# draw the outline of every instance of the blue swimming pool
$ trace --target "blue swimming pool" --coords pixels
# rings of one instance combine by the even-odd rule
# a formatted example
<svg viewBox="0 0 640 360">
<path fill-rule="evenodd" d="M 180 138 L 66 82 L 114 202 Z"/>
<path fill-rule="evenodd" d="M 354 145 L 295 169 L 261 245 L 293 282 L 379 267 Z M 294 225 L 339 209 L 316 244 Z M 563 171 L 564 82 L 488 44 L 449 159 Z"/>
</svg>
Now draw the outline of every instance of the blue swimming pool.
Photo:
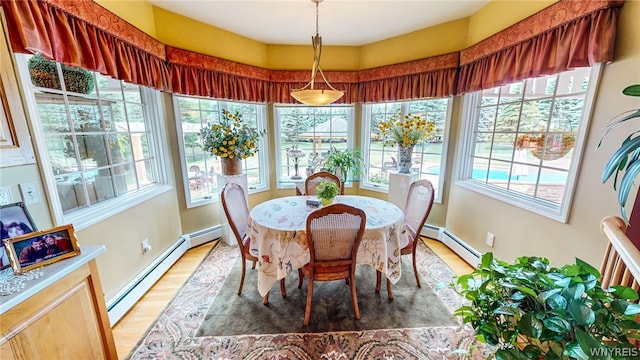
<svg viewBox="0 0 640 360">
<path fill-rule="evenodd" d="M 542 174 L 540 178 L 540 183 L 552 183 L 561 184 L 566 183 L 567 178 L 567 174 Z M 494 169 L 490 169 L 488 180 L 500 180 L 505 181 L 509 180 L 509 175 L 506 170 Z M 537 180 L 537 173 L 531 173 L 527 175 L 515 176 L 511 176 L 511 181 L 534 182 Z M 485 180 L 487 177 L 487 169 L 474 168 L 472 171 L 472 179 Z M 440 171 L 440 167 L 429 167 L 427 170 L 429 174 L 439 175 Z"/>
</svg>

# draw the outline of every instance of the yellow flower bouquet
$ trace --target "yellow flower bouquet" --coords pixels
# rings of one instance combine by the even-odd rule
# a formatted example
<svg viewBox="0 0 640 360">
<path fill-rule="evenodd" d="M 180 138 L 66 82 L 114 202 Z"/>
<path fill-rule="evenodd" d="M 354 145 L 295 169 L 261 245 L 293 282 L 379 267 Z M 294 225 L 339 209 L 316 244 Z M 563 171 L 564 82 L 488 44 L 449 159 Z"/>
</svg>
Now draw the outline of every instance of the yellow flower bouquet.
<svg viewBox="0 0 640 360">
<path fill-rule="evenodd" d="M 202 141 L 203 149 L 208 152 L 223 159 L 245 159 L 254 155 L 258 150 L 257 145 L 259 138 L 266 134 L 265 130 L 260 131 L 250 126 L 242 121 L 242 115 L 238 112 L 232 113 L 226 110 L 222 110 L 222 118 L 220 123 L 210 124 L 206 127 L 200 130 L 200 136 Z"/>
<path fill-rule="evenodd" d="M 409 114 L 403 117 L 399 114 L 397 114 L 387 121 L 382 121 L 376 126 L 384 141 L 384 146 L 390 145 L 393 146 L 397 144 L 402 147 L 407 147 L 415 145 L 430 138 L 435 129 L 435 122 L 431 120 L 425 120 L 422 116 Z"/>
</svg>

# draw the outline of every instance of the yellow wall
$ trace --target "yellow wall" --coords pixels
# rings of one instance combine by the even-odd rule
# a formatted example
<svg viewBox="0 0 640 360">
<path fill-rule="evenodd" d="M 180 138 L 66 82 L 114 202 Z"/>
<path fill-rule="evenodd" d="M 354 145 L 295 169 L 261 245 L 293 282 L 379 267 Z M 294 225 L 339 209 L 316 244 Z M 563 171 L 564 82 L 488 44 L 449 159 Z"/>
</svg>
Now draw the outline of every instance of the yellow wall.
<svg viewBox="0 0 640 360">
<path fill-rule="evenodd" d="M 486 5 L 470 17 L 466 46 L 467 47 L 476 43 L 490 36 L 547 7 L 556 2 L 556 0 L 494 0 Z"/>
<path fill-rule="evenodd" d="M 494 252 L 501 258 L 510 258 L 524 254 L 549 256 L 554 262 L 569 262 L 575 255 L 595 264 L 599 263 L 605 242 L 598 230 L 600 218 L 618 212 L 615 194 L 609 184 L 603 186 L 599 180 L 602 167 L 616 144 L 609 144 L 597 151 L 593 150 L 605 123 L 617 113 L 634 106 L 632 99 L 619 95 L 623 87 L 640 79 L 640 26 L 634 19 L 640 18 L 640 1 L 627 1 L 620 19 L 615 62 L 604 67 L 598 92 L 575 196 L 568 224 L 562 224 L 461 188 L 451 180 L 458 149 L 459 128 L 462 121 L 461 98 L 454 99 L 453 115 L 443 203 L 435 206 L 428 223 L 443 225 L 481 251 L 489 250 L 484 244 L 485 233 L 491 230 L 496 236 Z M 97 258 L 107 300 L 111 297 L 181 235 L 219 224 L 219 204 L 186 209 L 171 96 L 163 93 L 163 105 L 170 156 L 170 171 L 175 189 L 77 233 L 81 244 L 105 244 L 108 252 Z M 526 2 L 494 1 L 474 16 L 402 36 L 358 47 L 328 47 L 323 50 L 322 66 L 326 70 L 355 70 L 391 64 L 458 50 L 525 17 L 528 11 L 535 12 L 553 1 L 530 1 Z M 312 61 L 311 46 L 267 45 L 152 7 L 151 14 L 143 1 L 99 1 L 102 5 L 166 44 L 244 63 L 274 69 L 309 69 Z M 18 183 L 36 181 L 42 189 L 42 180 L 36 165 L 1 168 L 0 186 L 11 186 L 16 201 L 20 200 Z M 275 190 L 275 165 L 271 164 L 271 191 L 251 195 L 250 207 L 271 197 L 293 194 L 293 190 Z M 54 225 L 46 203 L 28 206 L 40 229 Z M 346 192 L 386 198 L 386 194 L 359 190 L 357 184 Z M 153 250 L 150 255 L 141 255 L 140 242 L 146 238 L 150 240 Z M 273 153 L 275 145 L 272 137 L 269 141 L 269 151 Z M 488 11 L 494 11 L 501 15 L 487 18 Z M 269 134 L 274 132 L 273 121 L 269 121 Z M 188 36 L 193 33 L 204 34 L 198 37 Z M 356 128 L 361 125 L 357 115 Z M 272 116 L 272 106 L 267 113 Z"/>
</svg>

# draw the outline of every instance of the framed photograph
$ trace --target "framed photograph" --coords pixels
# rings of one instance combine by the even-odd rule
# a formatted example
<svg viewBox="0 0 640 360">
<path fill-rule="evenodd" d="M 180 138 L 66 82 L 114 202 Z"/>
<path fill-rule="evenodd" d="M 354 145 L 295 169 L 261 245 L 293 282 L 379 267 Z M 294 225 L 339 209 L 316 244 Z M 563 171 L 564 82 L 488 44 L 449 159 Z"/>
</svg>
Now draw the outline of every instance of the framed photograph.
<svg viewBox="0 0 640 360">
<path fill-rule="evenodd" d="M 10 266 L 9 258 L 3 240 L 16 237 L 36 231 L 38 231 L 32 219 L 23 202 L 17 202 L 0 206 L 0 270 Z"/>
<path fill-rule="evenodd" d="M 26 271 L 62 260 L 80 254 L 80 248 L 76 239 L 74 230 L 72 225 L 68 224 L 41 231 L 34 232 L 16 237 L 3 240 L 4 246 L 7 251 L 11 265 L 15 273 L 20 274 Z"/>
</svg>

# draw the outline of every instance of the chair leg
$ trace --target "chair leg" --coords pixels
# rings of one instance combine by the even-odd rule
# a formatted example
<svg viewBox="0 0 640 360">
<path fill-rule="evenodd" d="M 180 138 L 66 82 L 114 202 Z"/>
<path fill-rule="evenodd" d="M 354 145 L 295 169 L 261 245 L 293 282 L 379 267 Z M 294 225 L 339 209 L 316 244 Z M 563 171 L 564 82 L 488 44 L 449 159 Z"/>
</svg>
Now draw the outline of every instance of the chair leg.
<svg viewBox="0 0 640 360">
<path fill-rule="evenodd" d="M 349 282 L 350 283 L 351 297 L 355 317 L 356 321 L 360 319 L 360 315 L 356 291 L 355 278 L 352 272 L 352 275 Z"/>
<path fill-rule="evenodd" d="M 381 272 L 376 270 L 376 280 L 375 293 L 379 293 L 380 292 L 381 282 Z"/>
<path fill-rule="evenodd" d="M 304 275 L 301 269 L 298 269 L 298 273 L 299 279 L 298 284 L 298 288 L 301 289 L 303 283 L 303 279 Z"/>
<path fill-rule="evenodd" d="M 414 251 L 412 256 L 413 264 L 413 268 L 418 288 L 421 288 L 421 285 L 419 275 L 417 268 L 416 257 L 415 251 L 415 247 L 414 246 Z"/>
<path fill-rule="evenodd" d="M 387 289 L 389 300 L 389 301 L 393 301 L 394 299 L 394 297 L 392 289 L 392 284 L 390 280 L 388 278 L 387 281 Z"/>
<path fill-rule="evenodd" d="M 246 262 L 243 257 L 242 262 L 242 273 L 239 287 L 238 291 L 238 295 L 240 296 L 242 292 L 243 284 L 245 278 Z"/>
<path fill-rule="evenodd" d="M 252 262 L 252 269 L 255 269 L 256 263 L 256 262 L 254 259 Z"/>
<path fill-rule="evenodd" d="M 305 313 L 304 324 L 305 326 L 309 325 L 312 302 L 313 292 L 313 286 L 314 282 L 313 279 L 309 279 L 308 286 L 307 300 L 305 309 Z"/>
<path fill-rule="evenodd" d="M 284 278 L 280 280 L 280 284 L 281 294 L 284 299 L 286 296 L 286 289 L 285 284 L 285 280 Z"/>
<path fill-rule="evenodd" d="M 268 292 L 263 298 L 263 304 L 264 306 L 268 306 L 268 301 L 270 292 Z"/>
</svg>

